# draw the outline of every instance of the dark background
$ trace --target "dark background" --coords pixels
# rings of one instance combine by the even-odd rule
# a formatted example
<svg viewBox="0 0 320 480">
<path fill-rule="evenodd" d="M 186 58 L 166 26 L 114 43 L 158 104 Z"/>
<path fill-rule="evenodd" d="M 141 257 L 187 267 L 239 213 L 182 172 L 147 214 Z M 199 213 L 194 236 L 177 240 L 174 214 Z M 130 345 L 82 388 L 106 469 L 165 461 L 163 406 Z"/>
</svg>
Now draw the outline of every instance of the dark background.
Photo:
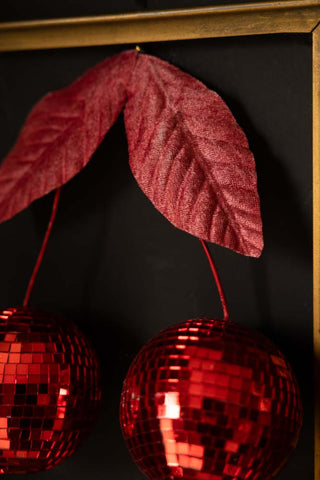
<svg viewBox="0 0 320 480">
<path fill-rule="evenodd" d="M 36 479 L 141 479 L 142 475 L 131 460 L 121 436 L 118 418 L 118 403 L 123 379 L 133 357 L 149 338 L 173 323 L 200 316 L 221 316 L 218 297 L 198 239 L 173 227 L 152 205 L 139 189 L 128 167 L 127 146 L 123 122 L 121 117 L 108 134 L 87 167 L 63 188 L 56 222 L 31 300 L 31 306 L 63 313 L 77 323 L 92 341 L 101 360 L 104 374 L 104 407 L 98 423 L 90 437 L 74 456 L 50 472 L 37 474 Z M 261 331 L 274 341 L 288 357 L 298 377 L 304 401 L 305 422 L 297 449 L 280 475 L 278 480 L 313 479 L 312 348 L 312 241 L 311 94 L 312 90 L 311 59 L 311 37 L 303 35 L 253 37 L 145 44 L 144 50 L 171 62 L 199 79 L 222 95 L 246 133 L 256 159 L 266 248 L 260 259 L 250 259 L 217 246 L 211 246 L 227 295 L 232 319 Z M 94 64 L 128 47 L 119 46 L 0 54 L 0 159 L 4 157 L 11 147 L 28 112 L 35 102 L 48 91 L 65 86 Z M 0 307 L 20 305 L 51 212 L 52 193 L 0 226 Z M 210 2 L 189 0 L 114 0 L 110 2 L 60 0 L 56 2 L 1 0 L 1 21 L 110 13 L 161 8 L 205 5 Z"/>
<path fill-rule="evenodd" d="M 64 0 L 56 0 L 53 2 L 49 2 L 41 0 L 11 0 L 1 0 L 0 21 L 6 21 L 29 20 L 35 19 L 64 17 L 69 16 L 73 17 L 91 15 L 98 15 L 152 10 L 207 6 L 222 5 L 231 3 L 236 4 L 244 3 L 243 0 L 218 0 L 220 1 L 208 0 L 109 0 L 105 1 L 99 0 Z M 255 0 L 255 3 L 263 3 L 265 0 Z"/>
</svg>

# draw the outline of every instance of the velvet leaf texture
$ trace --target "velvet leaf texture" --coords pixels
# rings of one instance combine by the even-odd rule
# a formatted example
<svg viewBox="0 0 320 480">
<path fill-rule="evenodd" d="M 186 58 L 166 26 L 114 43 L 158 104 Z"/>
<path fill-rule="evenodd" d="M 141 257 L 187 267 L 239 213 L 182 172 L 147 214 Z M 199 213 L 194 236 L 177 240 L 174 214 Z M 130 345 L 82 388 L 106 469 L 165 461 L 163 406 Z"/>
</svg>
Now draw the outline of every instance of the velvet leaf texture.
<svg viewBox="0 0 320 480">
<path fill-rule="evenodd" d="M 31 111 L 15 145 L 0 167 L 0 222 L 10 218 L 34 201 L 67 182 L 84 168 L 123 108 L 129 148 L 129 164 L 138 184 L 157 209 L 175 226 L 194 235 L 250 256 L 260 256 L 263 246 L 262 225 L 254 159 L 244 133 L 221 98 L 194 78 L 160 59 L 131 50 L 111 57 L 90 70 L 68 87 L 48 94 Z"/>
<path fill-rule="evenodd" d="M 66 88 L 47 94 L 33 109 L 29 115 L 15 145 L 0 167 L 0 222 L 8 219 L 25 208 L 32 202 L 67 182 L 85 167 L 107 132 L 114 123 L 123 108 L 126 98 L 127 86 L 135 64 L 137 52 L 133 50 L 124 52 L 102 62 L 85 73 L 82 77 Z"/>
<path fill-rule="evenodd" d="M 257 257 L 261 254 L 263 246 L 262 224 L 254 158 L 249 148 L 246 136 L 219 95 L 206 87 L 196 79 L 158 58 L 146 55 L 139 55 L 130 84 L 125 110 L 125 122 L 129 148 L 129 159 L 132 172 L 141 188 L 161 213 L 175 226 L 196 236 L 229 248 L 242 254 Z"/>
</svg>

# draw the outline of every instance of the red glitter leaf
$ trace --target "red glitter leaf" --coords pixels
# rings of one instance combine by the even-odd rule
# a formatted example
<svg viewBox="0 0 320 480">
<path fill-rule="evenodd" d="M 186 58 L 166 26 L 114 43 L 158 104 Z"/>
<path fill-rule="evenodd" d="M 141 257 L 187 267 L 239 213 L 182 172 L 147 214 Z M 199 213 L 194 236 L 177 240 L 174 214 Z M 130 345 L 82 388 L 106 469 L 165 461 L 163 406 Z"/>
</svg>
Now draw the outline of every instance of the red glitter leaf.
<svg viewBox="0 0 320 480">
<path fill-rule="evenodd" d="M 69 87 L 49 94 L 36 105 L 28 117 L 15 146 L 0 166 L 0 222 L 10 218 L 37 199 L 67 182 L 85 166 L 126 103 L 125 120 L 129 146 L 130 166 L 139 185 L 160 212 L 176 226 L 196 236 L 232 249 L 246 255 L 259 256 L 263 247 L 262 226 L 254 160 L 245 135 L 220 97 L 197 80 L 162 60 L 132 51 L 127 51 L 103 62 L 89 71 Z"/>
<path fill-rule="evenodd" d="M 139 55 L 129 87 L 128 98 L 125 109 L 125 121 L 129 147 L 130 164 L 133 174 L 141 188 L 159 211 L 175 226 L 196 236 L 232 249 L 243 254 L 256 257 L 260 256 L 263 246 L 262 225 L 254 159 L 248 145 L 246 137 L 226 105 L 218 94 L 208 89 L 199 81 L 160 59 L 146 55 Z"/>
<path fill-rule="evenodd" d="M 118 117 L 125 103 L 127 87 L 137 56 L 137 51 L 128 51 L 108 59 L 91 69 L 69 87 L 48 94 L 34 107 L 26 121 L 16 144 L 0 167 L 0 222 L 8 219 L 25 208 L 32 202 L 67 182 L 85 166 L 109 129 Z"/>
</svg>

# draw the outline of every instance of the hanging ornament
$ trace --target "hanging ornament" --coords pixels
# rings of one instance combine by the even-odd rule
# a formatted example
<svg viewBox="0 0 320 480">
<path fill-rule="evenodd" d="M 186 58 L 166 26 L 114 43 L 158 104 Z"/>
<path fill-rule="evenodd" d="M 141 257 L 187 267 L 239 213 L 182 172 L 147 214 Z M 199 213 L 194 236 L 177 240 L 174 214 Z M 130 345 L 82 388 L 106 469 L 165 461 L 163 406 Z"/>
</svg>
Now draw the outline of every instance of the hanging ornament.
<svg viewBox="0 0 320 480">
<path fill-rule="evenodd" d="M 123 434 L 130 452 L 137 464 L 150 480 L 173 480 L 177 479 L 194 480 L 268 480 L 281 469 L 296 445 L 302 423 L 302 406 L 297 381 L 288 362 L 278 348 L 262 336 L 229 320 L 227 306 L 218 275 L 206 245 L 202 242 L 209 259 L 219 291 L 224 312 L 224 319 L 201 319 L 189 320 L 165 330 L 148 342 L 133 361 L 125 379 L 121 398 L 120 419 Z"/>
<path fill-rule="evenodd" d="M 33 309 L 28 307 L 29 298 L 46 248 L 56 213 L 60 190 L 58 188 L 53 204 L 52 213 L 40 252 L 30 280 L 22 307 L 0 310 L 0 473 L 28 473 L 51 469 L 73 453 L 94 423 L 100 406 L 101 394 L 98 360 L 94 350 L 86 338 L 73 323 L 61 317 Z"/>
<path fill-rule="evenodd" d="M 185 479 L 222 480 L 246 480 L 269 479 L 277 473 L 287 460 L 297 443 L 302 421 L 302 408 L 296 379 L 287 361 L 278 349 L 267 339 L 230 321 L 207 319 L 190 320 L 165 330 L 150 341 L 139 353 L 130 367 L 124 383 L 121 401 L 121 423 L 124 437 L 130 452 L 137 464 L 150 480 Z"/>
<path fill-rule="evenodd" d="M 100 387 L 97 357 L 90 343 L 74 324 L 60 317 L 25 307 L 4 309 L 0 313 L 0 473 L 26 473 L 51 469 L 73 453 L 93 424 L 100 404 Z"/>
<path fill-rule="evenodd" d="M 191 234 L 249 256 L 259 257 L 263 247 L 262 223 L 254 159 L 245 134 L 220 96 L 194 78 L 160 59 L 134 51 L 127 51 L 108 59 L 87 72 L 70 86 L 48 94 L 33 108 L 15 145 L 0 167 L 0 221 L 7 220 L 39 198 L 66 183 L 85 167 L 94 152 L 123 109 L 129 152 L 130 168 L 140 187 L 157 209 L 175 226 Z M 130 368 L 124 386 L 121 403 L 121 420 L 123 432 L 134 459 L 151 480 L 185 479 L 214 480 L 266 480 L 275 474 L 285 461 L 296 443 L 301 425 L 302 409 L 297 384 L 291 369 L 284 357 L 268 340 L 231 322 L 220 283 L 206 245 L 202 242 L 214 273 L 224 309 L 224 320 L 196 319 L 166 330 L 154 339 L 140 352 Z"/>
</svg>

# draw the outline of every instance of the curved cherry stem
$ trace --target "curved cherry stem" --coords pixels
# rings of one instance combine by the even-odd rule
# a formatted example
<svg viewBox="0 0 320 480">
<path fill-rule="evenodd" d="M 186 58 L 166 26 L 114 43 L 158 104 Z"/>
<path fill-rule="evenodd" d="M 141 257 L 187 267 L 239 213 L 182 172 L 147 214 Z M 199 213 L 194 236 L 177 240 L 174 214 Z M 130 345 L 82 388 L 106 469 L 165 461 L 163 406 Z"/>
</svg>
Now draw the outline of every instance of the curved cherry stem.
<svg viewBox="0 0 320 480">
<path fill-rule="evenodd" d="M 229 319 L 229 315 L 226 298 L 224 293 L 218 272 L 215 265 L 211 254 L 206 243 L 203 239 L 200 239 L 203 248 L 208 260 L 217 288 L 219 294 L 224 316 L 223 320 L 228 321 Z"/>
<path fill-rule="evenodd" d="M 47 227 L 42 245 L 34 268 L 27 288 L 23 303 L 23 307 L 27 307 L 29 302 L 30 296 L 32 292 L 37 275 L 42 262 L 43 258 L 48 242 L 56 215 L 57 209 L 61 188 L 60 186 L 56 191 L 52 207 L 52 210 L 49 222 Z"/>
</svg>

